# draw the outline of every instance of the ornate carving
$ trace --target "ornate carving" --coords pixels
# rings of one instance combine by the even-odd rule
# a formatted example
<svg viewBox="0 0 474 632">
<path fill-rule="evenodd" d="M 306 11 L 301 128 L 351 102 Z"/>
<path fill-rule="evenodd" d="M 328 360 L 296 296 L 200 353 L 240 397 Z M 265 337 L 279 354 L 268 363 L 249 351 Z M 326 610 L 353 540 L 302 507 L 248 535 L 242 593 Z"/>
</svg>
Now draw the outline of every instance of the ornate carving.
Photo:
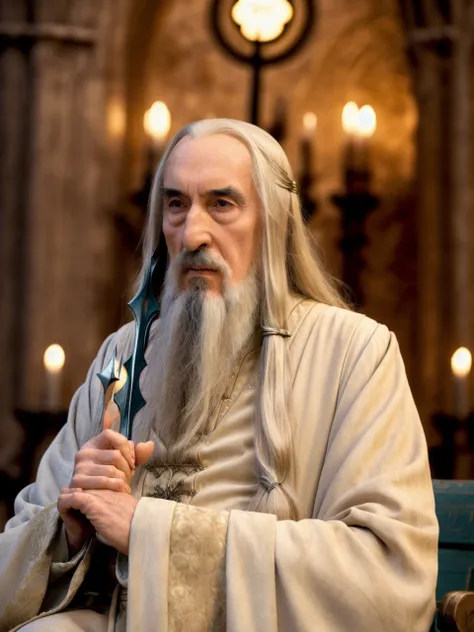
<svg viewBox="0 0 474 632">
<path fill-rule="evenodd" d="M 184 497 L 191 498 L 195 497 L 196 491 L 192 485 L 191 477 L 198 472 L 204 469 L 196 458 L 189 458 L 186 462 L 180 463 L 167 462 L 162 458 L 156 458 L 144 467 L 156 477 L 152 492 L 145 494 L 150 497 L 182 502 Z"/>
</svg>

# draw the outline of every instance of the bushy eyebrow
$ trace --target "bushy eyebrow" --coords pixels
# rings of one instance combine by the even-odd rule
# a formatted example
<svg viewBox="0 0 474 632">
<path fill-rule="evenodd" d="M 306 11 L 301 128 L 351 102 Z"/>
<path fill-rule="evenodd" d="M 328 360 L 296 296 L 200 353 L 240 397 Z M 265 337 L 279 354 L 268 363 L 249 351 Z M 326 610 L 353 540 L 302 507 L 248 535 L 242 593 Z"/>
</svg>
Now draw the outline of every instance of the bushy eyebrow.
<svg viewBox="0 0 474 632">
<path fill-rule="evenodd" d="M 238 190 L 234 186 L 230 186 L 220 189 L 214 189 L 207 192 L 208 195 L 215 197 L 227 197 L 233 200 L 237 205 L 242 206 L 246 206 L 246 200 L 244 195 Z"/>
<path fill-rule="evenodd" d="M 164 186 L 160 187 L 160 192 L 161 196 L 169 198 L 172 197 L 180 197 L 184 195 L 183 192 L 177 189 L 162 187 Z"/>
<path fill-rule="evenodd" d="M 246 206 L 246 198 L 239 190 L 232 186 L 228 186 L 223 188 L 208 190 L 204 195 L 204 197 L 226 197 L 231 199 L 240 206 Z M 167 198 L 176 197 L 186 197 L 186 194 L 178 189 L 165 187 L 163 185 L 160 190 L 162 196 Z"/>
</svg>

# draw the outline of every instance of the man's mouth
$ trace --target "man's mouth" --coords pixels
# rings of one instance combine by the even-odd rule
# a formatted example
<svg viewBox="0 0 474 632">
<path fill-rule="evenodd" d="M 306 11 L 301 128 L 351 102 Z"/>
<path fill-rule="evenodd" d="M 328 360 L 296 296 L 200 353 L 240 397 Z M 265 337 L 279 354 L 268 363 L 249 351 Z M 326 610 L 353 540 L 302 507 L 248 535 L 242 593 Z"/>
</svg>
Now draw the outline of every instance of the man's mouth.
<svg viewBox="0 0 474 632">
<path fill-rule="evenodd" d="M 194 267 L 190 267 L 186 268 L 186 273 L 191 271 L 202 272 L 217 272 L 217 270 L 213 268 L 204 267 L 198 266 L 192 266 Z"/>
</svg>

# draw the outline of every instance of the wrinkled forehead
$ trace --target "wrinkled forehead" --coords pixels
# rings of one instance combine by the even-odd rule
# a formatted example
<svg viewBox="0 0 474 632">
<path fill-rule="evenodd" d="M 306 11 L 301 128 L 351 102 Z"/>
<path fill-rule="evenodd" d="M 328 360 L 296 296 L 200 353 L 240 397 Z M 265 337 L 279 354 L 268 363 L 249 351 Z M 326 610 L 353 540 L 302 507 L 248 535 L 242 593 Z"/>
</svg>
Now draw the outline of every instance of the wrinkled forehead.
<svg viewBox="0 0 474 632">
<path fill-rule="evenodd" d="M 183 137 L 173 149 L 167 161 L 164 172 L 163 181 L 164 186 L 182 190 L 190 187 L 204 190 L 224 187 L 230 185 L 239 186 L 243 191 L 248 193 L 254 188 L 253 179 L 251 154 L 243 142 L 224 133 L 195 138 L 188 136 Z"/>
</svg>

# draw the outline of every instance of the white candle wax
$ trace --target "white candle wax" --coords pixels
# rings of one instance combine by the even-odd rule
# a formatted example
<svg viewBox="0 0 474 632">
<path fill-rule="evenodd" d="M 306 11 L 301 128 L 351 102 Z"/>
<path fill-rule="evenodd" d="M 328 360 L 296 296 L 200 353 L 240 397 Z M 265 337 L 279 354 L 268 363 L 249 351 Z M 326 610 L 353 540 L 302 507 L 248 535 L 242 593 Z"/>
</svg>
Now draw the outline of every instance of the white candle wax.
<svg viewBox="0 0 474 632">
<path fill-rule="evenodd" d="M 65 361 L 65 355 L 61 346 L 57 344 L 52 344 L 46 350 L 44 356 L 45 378 L 45 387 L 44 406 L 46 411 L 54 412 L 60 410 L 61 406 L 62 376 L 62 372 Z"/>
<path fill-rule="evenodd" d="M 465 347 L 461 347 L 456 350 L 451 359 L 451 365 L 454 381 L 454 404 L 455 414 L 458 419 L 464 420 L 469 413 L 470 404 L 469 389 L 469 379 L 472 363 L 472 357 L 470 351 Z"/>
</svg>

